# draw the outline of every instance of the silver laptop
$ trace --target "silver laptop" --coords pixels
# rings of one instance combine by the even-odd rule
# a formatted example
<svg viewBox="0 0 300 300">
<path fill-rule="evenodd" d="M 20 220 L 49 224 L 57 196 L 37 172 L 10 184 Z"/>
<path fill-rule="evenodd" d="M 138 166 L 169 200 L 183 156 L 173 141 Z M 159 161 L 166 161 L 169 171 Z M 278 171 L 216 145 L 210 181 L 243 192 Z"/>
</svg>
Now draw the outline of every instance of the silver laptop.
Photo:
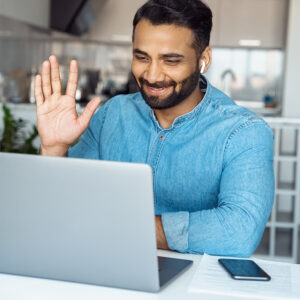
<svg viewBox="0 0 300 300">
<path fill-rule="evenodd" d="M 60 280 L 155 292 L 181 272 L 191 265 L 192 261 L 169 258 L 157 258 L 152 175 L 152 169 L 144 164 L 123 163 L 80 159 L 44 157 L 28 155 L 0 153 L 0 272 L 4 273 Z"/>
</svg>

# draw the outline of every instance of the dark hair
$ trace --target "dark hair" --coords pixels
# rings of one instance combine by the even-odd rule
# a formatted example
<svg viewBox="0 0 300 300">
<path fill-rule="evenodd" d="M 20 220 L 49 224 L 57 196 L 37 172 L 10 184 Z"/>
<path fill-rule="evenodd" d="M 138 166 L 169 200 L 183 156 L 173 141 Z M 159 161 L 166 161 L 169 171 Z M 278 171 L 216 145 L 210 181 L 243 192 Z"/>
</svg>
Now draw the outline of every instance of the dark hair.
<svg viewBox="0 0 300 300">
<path fill-rule="evenodd" d="M 197 55 L 200 56 L 205 48 L 209 45 L 211 29 L 212 29 L 212 13 L 210 8 L 200 0 L 148 0 L 144 5 L 139 8 L 135 15 L 133 22 L 133 38 L 136 25 L 143 19 L 149 20 L 153 25 L 172 24 L 189 28 L 194 32 L 194 46 L 197 52 Z"/>
</svg>

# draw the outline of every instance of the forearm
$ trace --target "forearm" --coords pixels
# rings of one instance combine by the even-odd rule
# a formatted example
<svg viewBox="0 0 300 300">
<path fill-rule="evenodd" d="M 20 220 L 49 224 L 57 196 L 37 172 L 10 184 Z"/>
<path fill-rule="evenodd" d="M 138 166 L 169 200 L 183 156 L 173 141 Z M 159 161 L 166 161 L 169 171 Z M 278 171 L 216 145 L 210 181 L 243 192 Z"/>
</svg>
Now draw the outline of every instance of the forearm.
<svg viewBox="0 0 300 300">
<path fill-rule="evenodd" d="M 260 240 L 273 205 L 274 195 L 274 181 L 272 161 L 259 164 L 251 168 L 238 172 L 233 169 L 229 171 L 224 171 L 224 176 L 221 182 L 216 208 L 202 210 L 191 212 L 184 211 L 165 213 L 162 214 L 162 222 L 169 248 L 180 252 L 201 253 L 206 253 L 214 255 L 239 256 L 249 256 L 256 248 Z"/>
<path fill-rule="evenodd" d="M 156 230 L 157 244 L 157 248 L 162 249 L 169 250 L 169 249 L 165 235 L 162 224 L 161 220 L 161 216 L 156 216 L 155 220 L 156 222 Z"/>
<path fill-rule="evenodd" d="M 249 193 L 241 193 L 233 195 L 228 194 L 224 199 L 220 199 L 220 203 L 217 208 L 192 212 L 186 212 L 182 211 L 162 214 L 162 222 L 167 242 L 170 249 L 185 253 L 195 253 L 216 255 L 235 256 L 246 257 L 251 255 L 258 246 L 271 210 L 273 201 L 272 182 L 266 189 L 268 190 L 267 195 L 257 195 Z"/>
<path fill-rule="evenodd" d="M 255 206 L 244 205 L 226 204 L 215 209 L 207 210 L 192 213 L 189 215 L 188 246 L 187 252 L 207 253 L 213 255 L 219 255 L 245 257 L 250 257 L 257 247 L 259 243 L 267 221 L 269 213 L 269 208 L 261 209 L 260 213 Z M 254 199 L 252 196 L 247 199 Z"/>
<path fill-rule="evenodd" d="M 269 212 L 269 207 L 263 211 L 257 212 L 255 207 L 250 207 L 246 205 L 246 207 L 227 204 L 218 208 L 188 213 L 190 212 L 178 212 L 162 214 L 162 221 L 168 244 L 170 249 L 185 253 L 197 253 L 201 254 L 205 253 L 213 255 L 235 256 L 244 257 L 250 256 L 256 248 L 259 242 L 265 226 Z"/>
</svg>

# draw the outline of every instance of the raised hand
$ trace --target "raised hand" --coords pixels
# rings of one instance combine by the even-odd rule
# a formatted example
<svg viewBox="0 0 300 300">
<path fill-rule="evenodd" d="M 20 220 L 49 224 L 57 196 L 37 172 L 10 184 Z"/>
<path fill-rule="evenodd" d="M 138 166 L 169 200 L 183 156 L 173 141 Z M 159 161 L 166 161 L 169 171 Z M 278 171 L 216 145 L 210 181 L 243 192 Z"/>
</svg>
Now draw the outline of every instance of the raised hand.
<svg viewBox="0 0 300 300">
<path fill-rule="evenodd" d="M 76 109 L 75 93 L 76 93 L 78 77 L 78 66 L 76 61 L 72 60 L 70 64 L 70 71 L 65 95 L 62 95 L 58 61 L 53 54 L 48 60 L 43 62 L 42 69 L 42 76 L 37 75 L 35 79 L 35 94 L 37 109 L 37 119 L 39 135 L 41 140 L 41 154 L 52 156 L 65 156 L 69 148 L 82 134 L 86 129 L 96 109 L 100 102 L 100 98 L 95 98 L 89 102 L 81 116 L 78 116 Z"/>
</svg>

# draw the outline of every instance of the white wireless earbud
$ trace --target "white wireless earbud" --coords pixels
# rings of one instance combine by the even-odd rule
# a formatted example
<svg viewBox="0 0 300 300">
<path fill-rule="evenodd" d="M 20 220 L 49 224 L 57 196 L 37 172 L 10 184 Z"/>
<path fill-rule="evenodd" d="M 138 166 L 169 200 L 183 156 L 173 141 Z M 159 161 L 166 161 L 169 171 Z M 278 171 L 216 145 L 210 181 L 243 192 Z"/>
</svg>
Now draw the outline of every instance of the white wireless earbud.
<svg viewBox="0 0 300 300">
<path fill-rule="evenodd" d="M 205 61 L 202 60 L 201 63 L 201 68 L 200 73 L 202 74 L 204 72 L 206 64 L 205 65 Z"/>
</svg>

